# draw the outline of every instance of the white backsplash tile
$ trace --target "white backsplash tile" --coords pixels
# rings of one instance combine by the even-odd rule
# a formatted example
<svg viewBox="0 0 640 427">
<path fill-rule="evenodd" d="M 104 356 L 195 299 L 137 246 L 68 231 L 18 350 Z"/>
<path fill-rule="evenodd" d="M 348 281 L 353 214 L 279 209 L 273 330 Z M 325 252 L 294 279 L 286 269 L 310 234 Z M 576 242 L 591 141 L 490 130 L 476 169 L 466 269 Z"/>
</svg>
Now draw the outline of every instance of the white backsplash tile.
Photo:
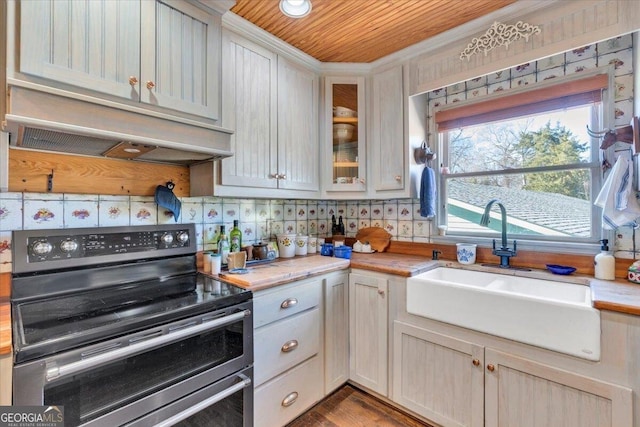
<svg viewBox="0 0 640 427">
<path fill-rule="evenodd" d="M 85 201 L 77 199 L 73 199 L 65 200 L 64 207 L 64 227 L 67 228 L 83 228 L 81 227 L 91 228 L 99 226 L 99 218 L 98 199 L 96 195 L 95 200 L 91 201 L 87 200 Z"/>
<path fill-rule="evenodd" d="M 64 204 L 61 197 L 58 199 L 52 198 L 47 200 L 33 199 L 25 199 L 23 203 L 23 227 L 25 230 L 38 229 L 46 229 L 63 228 L 64 224 Z"/>
</svg>

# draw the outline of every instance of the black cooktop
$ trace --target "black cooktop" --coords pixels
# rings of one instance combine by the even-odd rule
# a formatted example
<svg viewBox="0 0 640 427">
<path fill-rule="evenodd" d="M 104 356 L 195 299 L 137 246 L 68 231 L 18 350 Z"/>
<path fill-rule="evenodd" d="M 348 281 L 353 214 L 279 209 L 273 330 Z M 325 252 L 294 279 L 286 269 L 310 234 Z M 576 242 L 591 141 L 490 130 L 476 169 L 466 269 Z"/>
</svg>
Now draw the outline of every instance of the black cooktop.
<svg viewBox="0 0 640 427">
<path fill-rule="evenodd" d="M 252 295 L 250 291 L 197 273 L 160 280 L 150 283 L 129 284 L 91 291 L 66 295 L 51 299 L 21 302 L 13 305 L 13 337 L 17 363 L 134 332 L 150 327 L 231 306 L 251 299 Z"/>
</svg>

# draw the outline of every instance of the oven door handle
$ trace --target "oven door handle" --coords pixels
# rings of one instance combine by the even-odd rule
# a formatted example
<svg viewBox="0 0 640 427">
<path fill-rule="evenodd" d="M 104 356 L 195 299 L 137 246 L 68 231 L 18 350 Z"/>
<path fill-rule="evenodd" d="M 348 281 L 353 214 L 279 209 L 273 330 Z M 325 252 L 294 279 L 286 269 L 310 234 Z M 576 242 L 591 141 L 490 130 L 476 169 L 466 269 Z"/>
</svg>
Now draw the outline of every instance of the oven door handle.
<svg viewBox="0 0 640 427">
<path fill-rule="evenodd" d="M 183 411 L 168 418 L 161 422 L 154 425 L 154 427 L 169 427 L 174 425 L 214 404 L 239 391 L 251 385 L 252 380 L 243 374 L 238 374 L 238 377 L 241 381 L 226 389 L 194 405 Z"/>
<path fill-rule="evenodd" d="M 179 329 L 149 340 L 132 344 L 126 347 L 104 353 L 78 361 L 59 366 L 54 366 L 47 367 L 46 374 L 46 381 L 49 382 L 115 361 L 164 345 L 169 344 L 199 333 L 233 323 L 250 315 L 251 311 L 247 309 L 236 313 L 209 321 L 204 321 L 203 323 L 183 329 Z"/>
</svg>

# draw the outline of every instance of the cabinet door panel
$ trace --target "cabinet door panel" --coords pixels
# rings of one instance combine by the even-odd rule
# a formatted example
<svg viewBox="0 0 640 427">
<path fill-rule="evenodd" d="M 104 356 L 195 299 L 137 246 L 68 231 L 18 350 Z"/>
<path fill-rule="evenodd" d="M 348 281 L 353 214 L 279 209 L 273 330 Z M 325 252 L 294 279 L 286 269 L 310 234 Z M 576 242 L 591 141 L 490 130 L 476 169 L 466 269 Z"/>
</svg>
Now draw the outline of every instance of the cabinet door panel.
<svg viewBox="0 0 640 427">
<path fill-rule="evenodd" d="M 387 291 L 388 285 L 387 280 L 356 274 L 350 274 L 349 283 L 350 357 L 350 379 L 383 395 L 387 395 L 387 387 L 388 379 L 387 372 L 388 332 Z"/>
<path fill-rule="evenodd" d="M 626 388 L 547 366 L 497 351 L 486 349 L 486 364 L 492 364 L 496 369 L 486 372 L 486 397 L 485 406 L 487 426 L 510 426 L 527 427 L 531 426 L 600 427 L 629 427 L 633 426 L 632 415 L 632 391 Z"/>
<path fill-rule="evenodd" d="M 220 19 L 218 15 L 208 13 L 190 4 L 156 0 L 142 2 L 142 19 L 155 19 L 155 25 L 143 25 L 141 44 L 142 61 L 141 66 L 141 100 L 147 103 L 217 120 L 219 112 L 218 98 L 220 77 L 218 70 L 218 59 L 220 55 Z M 152 82 L 153 86 L 149 87 L 147 82 Z"/>
<path fill-rule="evenodd" d="M 223 103 L 224 107 L 223 126 L 235 131 L 231 138 L 231 150 L 235 153 L 232 157 L 223 159 L 221 163 L 221 185 L 266 188 L 277 188 L 278 181 L 270 176 L 277 173 L 277 125 L 275 112 L 277 107 L 276 85 L 277 59 L 275 54 L 229 32 L 223 34 Z"/>
<path fill-rule="evenodd" d="M 484 425 L 484 396 L 483 347 L 422 329 L 397 321 L 394 324 L 394 349 L 396 353 L 393 369 L 393 400 L 425 417 L 445 426 L 475 426 L 480 427 Z"/>
<path fill-rule="evenodd" d="M 315 191 L 319 190 L 319 155 L 317 119 L 318 115 L 318 77 L 313 73 L 295 66 L 282 58 L 278 58 L 278 173 L 286 176 L 278 181 L 279 188 Z"/>
<path fill-rule="evenodd" d="M 372 112 L 372 161 L 371 165 L 375 191 L 386 190 L 400 190 L 404 188 L 407 171 L 405 162 L 407 149 L 404 142 L 404 102 L 403 75 L 402 66 L 398 66 L 387 71 L 373 75 Z"/>
<path fill-rule="evenodd" d="M 66 0 L 21 1 L 20 60 L 20 71 L 29 74 L 80 87 L 137 101 L 139 100 L 137 89 L 129 84 L 129 77 L 133 76 L 139 79 L 140 69 L 140 3 L 136 1 L 104 0 L 85 2 Z"/>
<path fill-rule="evenodd" d="M 349 330 L 348 307 L 348 274 L 345 273 L 330 277 L 325 280 L 325 309 L 325 396 L 346 382 L 349 378 Z"/>
</svg>

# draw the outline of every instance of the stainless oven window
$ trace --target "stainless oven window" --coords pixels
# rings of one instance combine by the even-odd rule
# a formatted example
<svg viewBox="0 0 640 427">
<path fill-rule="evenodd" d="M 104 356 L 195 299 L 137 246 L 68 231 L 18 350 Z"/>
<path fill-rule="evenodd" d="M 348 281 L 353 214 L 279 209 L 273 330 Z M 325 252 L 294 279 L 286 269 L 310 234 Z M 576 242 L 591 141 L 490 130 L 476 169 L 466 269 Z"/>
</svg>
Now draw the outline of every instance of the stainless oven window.
<svg viewBox="0 0 640 427">
<path fill-rule="evenodd" d="M 245 351 L 243 333 L 243 320 L 239 320 L 224 327 L 209 331 L 139 354 L 119 360 L 51 382 L 44 387 L 44 405 L 65 405 L 65 418 L 70 425 L 80 425 L 99 417 L 208 370 L 218 367 L 228 361 L 242 357 Z"/>
</svg>

